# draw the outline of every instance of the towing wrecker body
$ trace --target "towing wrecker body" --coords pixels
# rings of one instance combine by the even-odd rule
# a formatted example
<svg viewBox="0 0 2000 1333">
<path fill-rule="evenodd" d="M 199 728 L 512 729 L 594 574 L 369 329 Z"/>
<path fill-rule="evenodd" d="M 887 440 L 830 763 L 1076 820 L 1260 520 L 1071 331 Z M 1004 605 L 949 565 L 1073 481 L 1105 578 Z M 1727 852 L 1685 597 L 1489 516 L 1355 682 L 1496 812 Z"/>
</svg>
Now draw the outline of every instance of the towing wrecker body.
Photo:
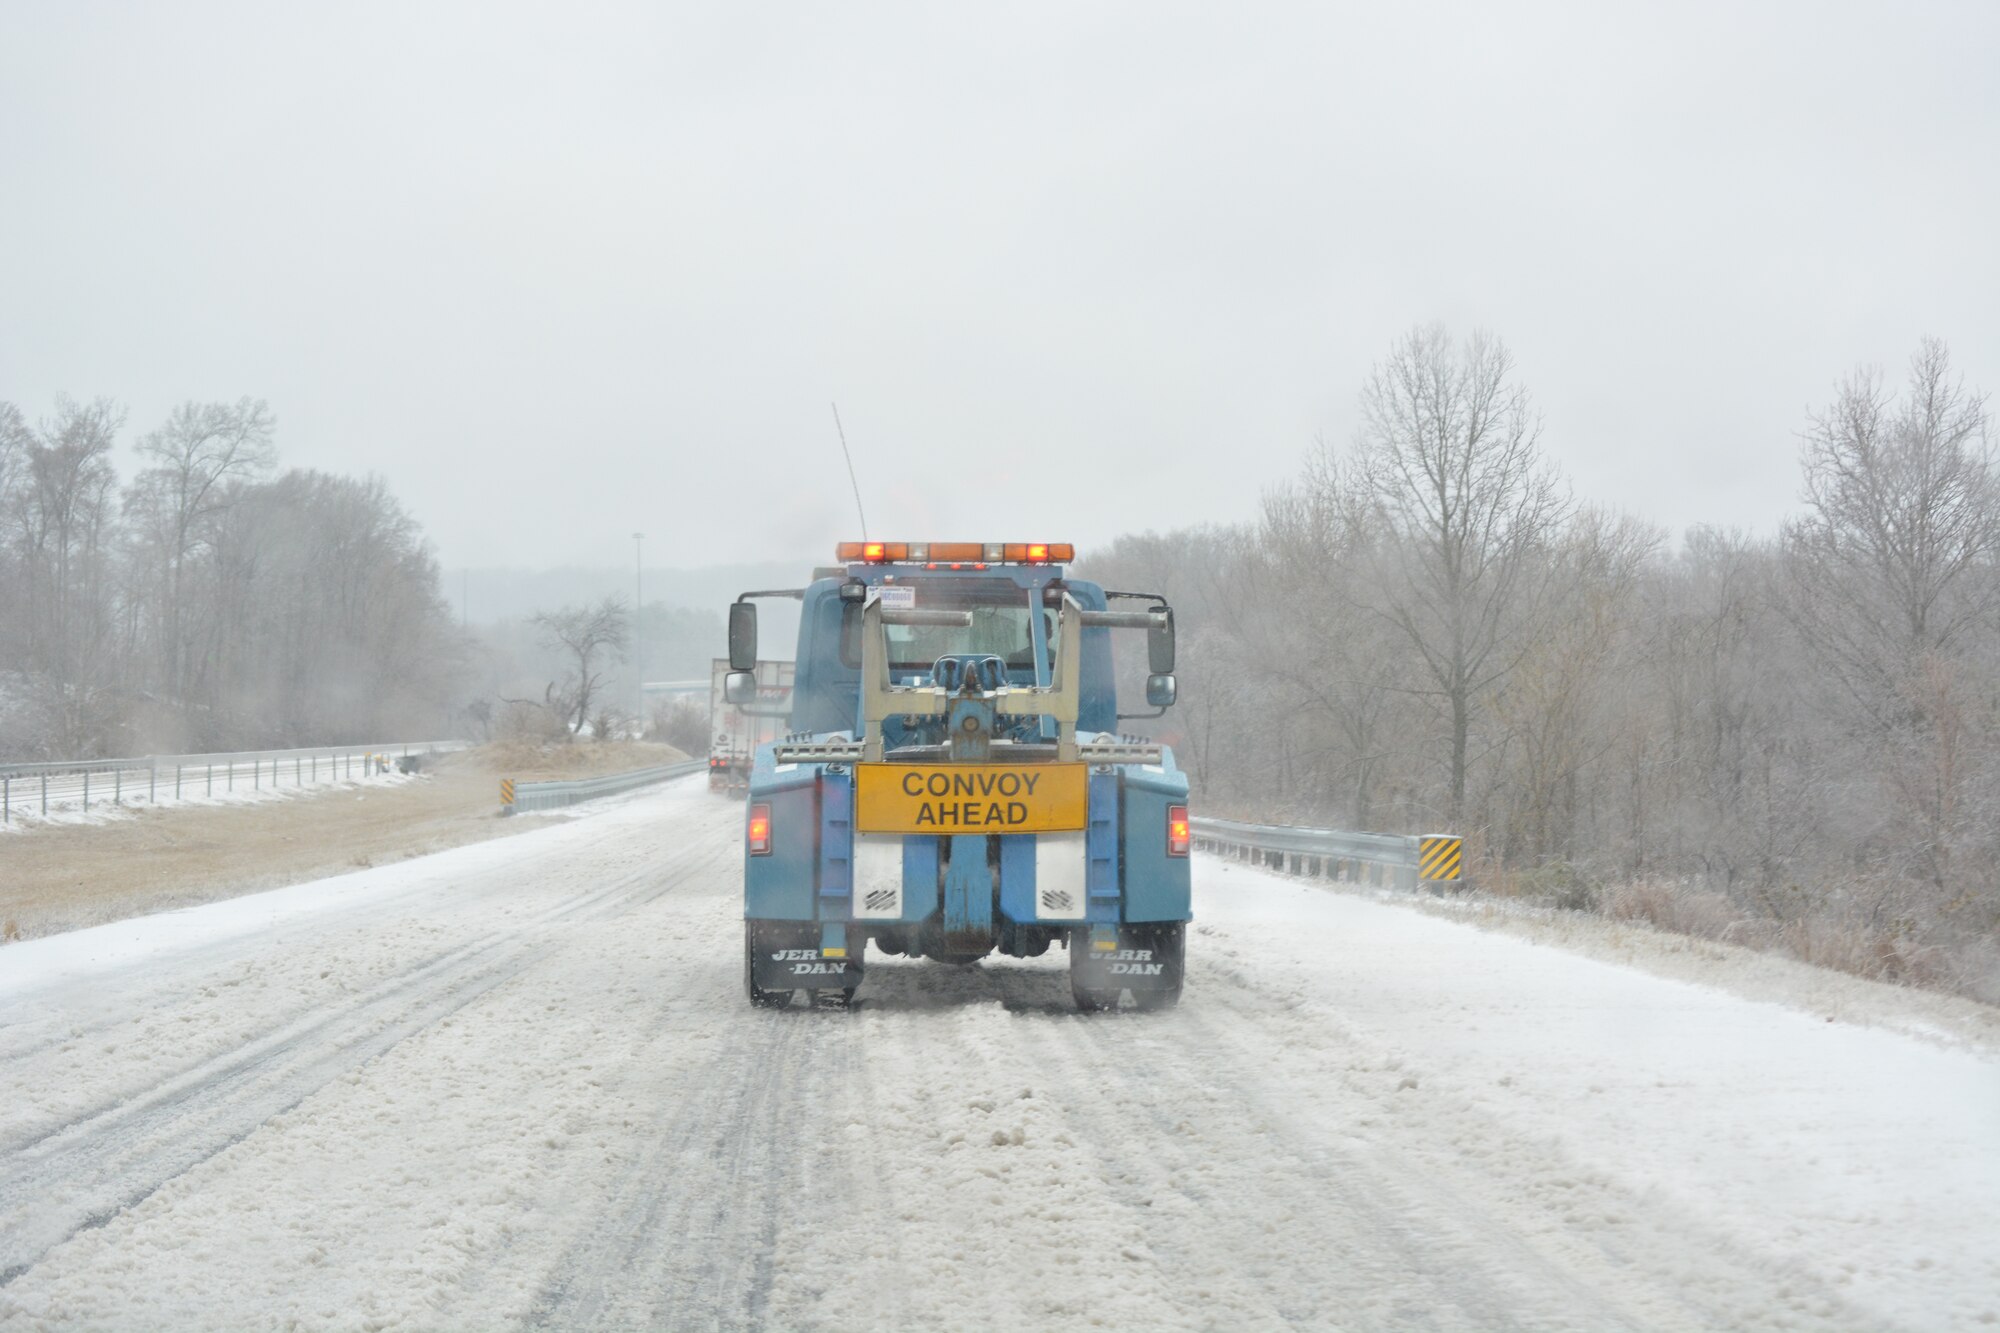
<svg viewBox="0 0 2000 1333">
<path fill-rule="evenodd" d="M 1073 548 L 1049 543 L 868 543 L 843 543 L 839 563 L 801 589 L 744 594 L 731 609 L 729 689 L 745 709 L 756 709 L 756 601 L 796 597 L 800 612 L 789 734 L 757 748 L 745 813 L 745 986 L 754 1004 L 786 1005 L 797 991 L 831 1004 L 850 1000 L 863 979 L 867 950 L 965 964 L 994 952 L 1027 958 L 1065 947 L 1074 997 L 1082 1009 L 1112 1008 L 1128 990 L 1141 1008 L 1165 1007 L 1179 1000 L 1190 898 L 1188 784 L 1168 746 L 1119 733 L 1111 634 L 1131 630 L 1147 636 L 1147 695 L 1151 718 L 1174 702 L 1174 615 L 1163 599 L 1065 577 Z"/>
</svg>

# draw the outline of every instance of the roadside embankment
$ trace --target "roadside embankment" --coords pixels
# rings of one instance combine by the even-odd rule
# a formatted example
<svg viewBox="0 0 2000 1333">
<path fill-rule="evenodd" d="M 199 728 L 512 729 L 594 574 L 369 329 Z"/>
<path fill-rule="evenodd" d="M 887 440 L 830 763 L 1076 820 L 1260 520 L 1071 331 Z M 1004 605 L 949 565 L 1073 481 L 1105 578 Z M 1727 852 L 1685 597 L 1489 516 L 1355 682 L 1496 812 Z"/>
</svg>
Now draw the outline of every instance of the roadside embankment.
<svg viewBox="0 0 2000 1333">
<path fill-rule="evenodd" d="M 89 824 L 41 826 L 0 841 L 0 938 L 28 938 L 267 889 L 502 836 L 536 825 L 538 820 L 499 818 L 498 781 L 503 776 L 525 781 L 596 776 L 682 760 L 682 752 L 664 744 L 617 742 L 543 747 L 501 743 L 442 757 L 419 776 L 388 775 L 299 791 L 254 803 L 126 809 Z"/>
</svg>

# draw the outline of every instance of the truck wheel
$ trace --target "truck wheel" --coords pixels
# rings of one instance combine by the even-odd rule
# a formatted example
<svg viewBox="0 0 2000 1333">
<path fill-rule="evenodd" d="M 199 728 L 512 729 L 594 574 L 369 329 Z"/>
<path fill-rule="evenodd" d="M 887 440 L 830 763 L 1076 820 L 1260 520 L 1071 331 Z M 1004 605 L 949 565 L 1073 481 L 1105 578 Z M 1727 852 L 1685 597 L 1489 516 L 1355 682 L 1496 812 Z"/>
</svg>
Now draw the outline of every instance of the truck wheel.
<svg viewBox="0 0 2000 1333">
<path fill-rule="evenodd" d="M 753 1005 L 766 1008 L 783 1008 L 789 1006 L 793 997 L 793 990 L 767 990 L 758 986 L 755 975 L 755 960 L 759 944 L 757 923 L 745 921 L 745 932 L 744 976 L 747 995 Z"/>
<path fill-rule="evenodd" d="M 1088 989 L 1080 986 L 1073 974 L 1072 979 L 1072 992 L 1074 1001 L 1081 1012 L 1103 1012 L 1116 1009 L 1121 992 L 1117 990 L 1102 990 Z"/>
<path fill-rule="evenodd" d="M 1175 923 L 1151 928 L 1146 931 L 1142 942 L 1154 949 L 1156 957 L 1167 965 L 1163 975 L 1167 985 L 1162 989 L 1132 992 L 1136 1006 L 1143 1011 L 1155 1011 L 1173 1008 L 1180 1001 L 1184 979 L 1185 947 L 1185 923 Z"/>
</svg>

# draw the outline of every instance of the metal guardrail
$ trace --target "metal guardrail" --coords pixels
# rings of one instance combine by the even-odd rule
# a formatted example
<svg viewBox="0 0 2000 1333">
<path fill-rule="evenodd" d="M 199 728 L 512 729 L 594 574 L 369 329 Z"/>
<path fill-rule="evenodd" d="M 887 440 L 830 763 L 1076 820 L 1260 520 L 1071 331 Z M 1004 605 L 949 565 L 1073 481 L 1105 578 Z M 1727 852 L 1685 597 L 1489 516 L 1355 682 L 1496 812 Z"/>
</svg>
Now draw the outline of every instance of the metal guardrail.
<svg viewBox="0 0 2000 1333">
<path fill-rule="evenodd" d="M 1190 821 L 1197 848 L 1305 876 L 1415 890 L 1424 882 L 1454 882 L 1460 877 L 1461 839 L 1452 835 L 1385 835 L 1285 826 L 1267 826 L 1199 816 Z"/>
<path fill-rule="evenodd" d="M 502 815 L 564 807 L 605 796 L 618 794 L 651 784 L 707 770 L 707 760 L 692 760 L 681 763 L 654 767 L 594 778 L 560 781 L 520 782 L 510 779 L 502 779 Z"/>
<path fill-rule="evenodd" d="M 275 787 L 303 787 L 352 778 L 358 768 L 365 777 L 373 759 L 385 764 L 416 754 L 443 753 L 465 748 L 464 741 L 421 741 L 220 753 L 0 764 L 0 822 L 11 823 L 17 814 L 48 814 L 51 809 L 79 805 L 87 811 L 93 801 L 119 803 L 213 796 L 218 792 Z"/>
</svg>

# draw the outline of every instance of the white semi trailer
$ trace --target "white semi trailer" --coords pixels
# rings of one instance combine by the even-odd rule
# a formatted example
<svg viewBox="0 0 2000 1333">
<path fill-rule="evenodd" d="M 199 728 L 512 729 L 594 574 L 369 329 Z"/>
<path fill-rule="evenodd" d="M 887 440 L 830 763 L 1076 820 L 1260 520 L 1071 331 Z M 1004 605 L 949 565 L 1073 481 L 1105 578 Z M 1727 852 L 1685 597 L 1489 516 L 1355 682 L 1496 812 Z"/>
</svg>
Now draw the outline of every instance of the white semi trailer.
<svg viewBox="0 0 2000 1333">
<path fill-rule="evenodd" d="M 729 703 L 724 696 L 724 680 L 730 668 L 727 659 L 713 659 L 711 676 L 709 777 L 712 790 L 744 790 L 748 788 L 751 766 L 758 746 L 776 739 L 785 732 L 793 689 L 794 663 L 787 661 L 761 661 L 756 665 L 757 701 L 755 713 Z"/>
</svg>

